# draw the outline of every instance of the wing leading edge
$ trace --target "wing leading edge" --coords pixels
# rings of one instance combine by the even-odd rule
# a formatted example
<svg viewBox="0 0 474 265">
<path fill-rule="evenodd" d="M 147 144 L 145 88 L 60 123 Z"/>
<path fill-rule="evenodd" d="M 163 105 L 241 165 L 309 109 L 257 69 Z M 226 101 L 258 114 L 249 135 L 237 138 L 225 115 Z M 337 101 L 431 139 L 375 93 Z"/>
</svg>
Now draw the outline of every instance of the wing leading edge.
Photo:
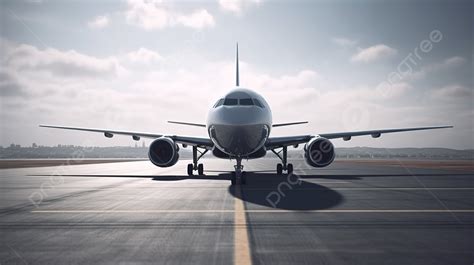
<svg viewBox="0 0 474 265">
<path fill-rule="evenodd" d="M 371 135 L 373 138 L 377 138 L 386 133 L 391 133 L 413 131 L 438 129 L 453 128 L 453 126 L 433 126 L 429 127 L 418 127 L 410 128 L 388 129 L 360 131 L 329 133 L 325 133 L 317 135 L 305 135 L 281 137 L 269 137 L 265 145 L 266 149 L 273 149 L 285 146 L 295 145 L 308 142 L 313 138 L 318 136 L 330 139 L 334 139 L 341 138 L 346 141 L 350 140 L 352 137 L 357 136 Z M 214 146 L 211 140 L 207 138 L 191 137 L 185 136 L 169 135 L 127 131 L 91 128 L 75 127 L 62 126 L 44 125 L 40 125 L 40 127 L 48 128 L 83 131 L 102 133 L 107 137 L 111 138 L 114 134 L 131 136 L 135 140 L 139 140 L 141 137 L 154 139 L 165 136 L 172 139 L 178 143 L 210 149 Z"/>
<path fill-rule="evenodd" d="M 429 127 L 420 127 L 408 128 L 388 129 L 372 130 L 362 131 L 343 132 L 333 133 L 325 133 L 317 135 L 302 135 L 298 136 L 278 137 L 270 137 L 267 141 L 265 145 L 266 149 L 272 149 L 286 146 L 295 145 L 308 142 L 308 141 L 317 136 L 322 137 L 329 139 L 334 139 L 341 138 L 346 141 L 350 140 L 352 137 L 357 136 L 371 135 L 374 138 L 378 138 L 383 134 L 390 133 L 425 130 L 440 129 L 449 128 L 453 128 L 453 126 L 431 126 Z"/>
<path fill-rule="evenodd" d="M 142 132 L 137 132 L 116 130 L 102 129 L 93 128 L 73 127 L 63 126 L 43 125 L 39 125 L 39 127 L 69 130 L 83 131 L 92 132 L 103 133 L 106 137 L 110 138 L 114 136 L 115 134 L 120 135 L 132 136 L 133 140 L 139 141 L 141 137 L 155 139 L 161 137 L 168 137 L 172 139 L 178 143 L 185 144 L 193 146 L 197 146 L 209 149 L 213 148 L 213 144 L 211 140 L 207 138 L 192 137 L 184 136 L 170 135 L 158 134 Z"/>
<path fill-rule="evenodd" d="M 319 134 L 320 137 L 323 137 L 328 139 L 343 138 L 343 140 L 347 141 L 351 139 L 351 137 L 355 136 L 359 136 L 370 135 L 374 138 L 377 138 L 381 136 L 381 134 L 389 133 L 404 132 L 410 131 L 429 130 L 436 129 L 453 128 L 453 126 L 432 126 L 428 127 L 417 127 L 409 128 L 387 129 L 373 130 L 361 131 L 345 132 L 333 133 L 329 133 Z"/>
</svg>

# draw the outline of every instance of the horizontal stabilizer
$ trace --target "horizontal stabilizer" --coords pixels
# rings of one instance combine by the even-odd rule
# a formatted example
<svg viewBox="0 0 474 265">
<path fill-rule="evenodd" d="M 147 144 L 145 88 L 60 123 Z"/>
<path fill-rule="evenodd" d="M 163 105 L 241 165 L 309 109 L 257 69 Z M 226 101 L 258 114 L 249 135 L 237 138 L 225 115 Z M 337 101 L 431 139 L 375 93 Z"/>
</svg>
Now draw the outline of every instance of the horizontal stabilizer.
<svg viewBox="0 0 474 265">
<path fill-rule="evenodd" d="M 185 125 L 200 127 L 206 127 L 206 125 L 204 124 L 191 123 L 185 122 L 172 121 L 168 121 L 168 123 L 176 124 Z"/>
<path fill-rule="evenodd" d="M 301 122 L 297 122 L 285 123 L 273 124 L 272 127 L 276 127 L 289 126 L 293 125 L 304 124 L 308 123 L 308 121 L 299 121 Z"/>
</svg>

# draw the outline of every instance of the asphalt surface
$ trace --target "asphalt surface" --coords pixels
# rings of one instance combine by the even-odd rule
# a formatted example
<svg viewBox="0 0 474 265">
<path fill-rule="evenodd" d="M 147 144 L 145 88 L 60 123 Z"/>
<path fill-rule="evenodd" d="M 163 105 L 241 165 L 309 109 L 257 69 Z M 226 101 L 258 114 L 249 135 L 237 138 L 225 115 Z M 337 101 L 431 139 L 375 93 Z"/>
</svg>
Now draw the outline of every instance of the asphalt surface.
<svg viewBox="0 0 474 265">
<path fill-rule="evenodd" d="M 296 176 L 278 176 L 273 173 L 277 160 L 266 159 L 244 162 L 245 170 L 256 172 L 248 174 L 247 185 L 231 187 L 226 173 L 219 171 L 233 169 L 229 160 L 204 160 L 206 176 L 189 178 L 185 174 L 187 161 L 181 161 L 172 168 L 157 168 L 148 161 L 0 170 L 0 264 L 206 264 L 444 264 L 473 264 L 474 258 L 474 172 L 467 170 L 426 168 L 364 163 L 338 162 L 324 169 L 310 169 L 301 161 L 294 161 Z"/>
</svg>

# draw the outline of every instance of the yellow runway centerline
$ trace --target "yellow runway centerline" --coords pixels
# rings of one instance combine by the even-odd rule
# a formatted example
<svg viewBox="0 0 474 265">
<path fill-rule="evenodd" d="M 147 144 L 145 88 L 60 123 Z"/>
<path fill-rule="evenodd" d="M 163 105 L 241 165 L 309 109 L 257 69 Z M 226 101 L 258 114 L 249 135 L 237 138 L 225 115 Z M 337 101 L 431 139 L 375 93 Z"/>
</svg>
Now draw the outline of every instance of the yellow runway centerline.
<svg viewBox="0 0 474 265">
<path fill-rule="evenodd" d="M 246 212 L 244 202 L 239 198 L 242 198 L 242 193 L 241 186 L 239 185 L 234 187 L 236 190 L 236 195 L 234 201 L 234 264 L 239 265 L 248 265 L 252 263 L 251 259 L 248 235 L 247 223 L 246 216 L 247 210 Z"/>
</svg>

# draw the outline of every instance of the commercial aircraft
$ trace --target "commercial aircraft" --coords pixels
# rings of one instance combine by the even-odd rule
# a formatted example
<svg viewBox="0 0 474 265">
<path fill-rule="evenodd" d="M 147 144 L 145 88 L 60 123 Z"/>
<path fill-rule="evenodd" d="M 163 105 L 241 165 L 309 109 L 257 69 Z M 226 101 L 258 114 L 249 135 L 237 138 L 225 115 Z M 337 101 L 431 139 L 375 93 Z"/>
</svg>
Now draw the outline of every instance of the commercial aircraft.
<svg viewBox="0 0 474 265">
<path fill-rule="evenodd" d="M 124 135 L 131 136 L 137 142 L 141 137 L 154 139 L 149 148 L 148 156 L 150 161 L 158 167 L 169 167 L 175 165 L 179 158 L 179 143 L 184 148 L 191 145 L 193 161 L 187 165 L 187 174 L 192 176 L 195 170 L 200 175 L 204 175 L 204 165 L 197 162 L 210 150 L 215 157 L 236 160 L 234 170 L 231 175 L 231 184 L 245 184 L 246 178 L 242 163 L 242 159 L 257 159 L 265 156 L 268 150 L 272 152 L 282 161 L 276 165 L 276 174 L 291 174 L 293 170 L 293 164 L 287 162 L 287 153 L 288 147 L 297 148 L 299 144 L 304 144 L 304 154 L 305 160 L 310 166 L 318 168 L 330 165 L 335 157 L 335 151 L 330 139 L 341 138 L 345 141 L 349 141 L 352 137 L 367 135 L 377 138 L 386 133 L 390 133 L 433 129 L 452 128 L 452 126 L 439 126 L 359 131 L 278 137 L 270 137 L 271 128 L 307 123 L 306 121 L 272 124 L 272 113 L 269 105 L 262 96 L 251 90 L 240 87 L 238 44 L 236 54 L 236 88 L 217 100 L 215 104 L 209 111 L 206 124 L 184 122 L 168 121 L 170 123 L 206 128 L 209 136 L 208 138 L 204 138 L 141 132 L 88 128 L 45 125 L 39 125 L 42 127 L 103 133 L 108 139 L 116 135 Z"/>
</svg>

